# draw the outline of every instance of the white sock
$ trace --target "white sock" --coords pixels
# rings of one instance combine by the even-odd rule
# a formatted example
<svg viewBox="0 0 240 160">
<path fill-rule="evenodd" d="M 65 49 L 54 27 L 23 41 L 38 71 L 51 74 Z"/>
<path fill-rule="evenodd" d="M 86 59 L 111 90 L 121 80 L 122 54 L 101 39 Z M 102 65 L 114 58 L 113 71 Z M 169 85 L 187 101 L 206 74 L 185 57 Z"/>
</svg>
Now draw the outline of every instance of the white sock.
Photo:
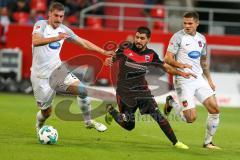
<svg viewBox="0 0 240 160">
<path fill-rule="evenodd" d="M 42 115 L 41 110 L 37 112 L 36 119 L 36 127 L 39 129 L 43 126 L 45 121 L 46 121 L 47 118 Z"/>
<path fill-rule="evenodd" d="M 175 101 L 174 100 L 170 100 L 169 103 L 173 108 L 175 111 L 175 115 L 179 118 L 185 122 L 186 122 L 186 119 L 182 111 L 182 107 Z"/>
<path fill-rule="evenodd" d="M 90 97 L 80 98 L 78 95 L 77 97 L 77 101 L 81 111 L 82 111 L 84 120 L 85 122 L 85 124 L 87 124 L 91 122 L 91 102 L 89 98 Z"/>
<path fill-rule="evenodd" d="M 219 114 L 208 114 L 207 122 L 207 126 L 205 139 L 204 143 L 207 144 L 211 142 L 212 142 L 213 135 L 215 134 L 219 125 Z"/>
</svg>

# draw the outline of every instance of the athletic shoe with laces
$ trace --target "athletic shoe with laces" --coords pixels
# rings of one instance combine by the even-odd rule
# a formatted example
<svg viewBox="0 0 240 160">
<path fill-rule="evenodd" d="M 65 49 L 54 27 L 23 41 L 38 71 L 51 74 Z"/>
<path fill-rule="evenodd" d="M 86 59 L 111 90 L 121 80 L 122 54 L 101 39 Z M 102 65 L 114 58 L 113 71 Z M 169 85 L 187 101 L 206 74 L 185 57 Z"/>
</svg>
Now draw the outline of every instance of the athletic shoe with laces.
<svg viewBox="0 0 240 160">
<path fill-rule="evenodd" d="M 189 147 L 183 143 L 178 141 L 174 146 L 177 148 L 182 149 L 189 149 Z"/>
<path fill-rule="evenodd" d="M 113 119 L 112 115 L 108 112 L 110 112 L 110 110 L 114 109 L 112 105 L 111 104 L 107 104 L 106 106 L 106 110 L 105 121 L 108 125 L 112 125 L 111 124 L 113 120 Z"/>
<path fill-rule="evenodd" d="M 218 149 L 216 150 L 220 149 L 221 149 L 221 148 L 215 145 L 211 142 L 207 144 L 203 144 L 203 148 L 214 149 Z"/>
<path fill-rule="evenodd" d="M 170 100 L 173 101 L 174 101 L 173 97 L 170 95 L 166 97 L 166 102 L 164 106 L 164 113 L 167 117 L 169 115 L 173 107 L 170 105 Z"/>
<path fill-rule="evenodd" d="M 93 128 L 100 132 L 103 132 L 107 130 L 107 127 L 103 124 L 99 122 L 93 121 L 95 120 L 90 120 L 90 121 L 86 123 L 86 128 L 88 129 L 92 129 Z"/>
</svg>

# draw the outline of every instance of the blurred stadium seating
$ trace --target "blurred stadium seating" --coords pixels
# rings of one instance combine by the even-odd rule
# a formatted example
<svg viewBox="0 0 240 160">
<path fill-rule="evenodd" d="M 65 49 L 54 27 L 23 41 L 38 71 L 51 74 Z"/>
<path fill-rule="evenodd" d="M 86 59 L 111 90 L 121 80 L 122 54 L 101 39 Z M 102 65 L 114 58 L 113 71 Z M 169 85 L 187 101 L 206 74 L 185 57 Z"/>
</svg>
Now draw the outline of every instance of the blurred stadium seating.
<svg viewBox="0 0 240 160">
<path fill-rule="evenodd" d="M 150 45 L 154 45 L 157 52 L 162 57 L 168 44 L 169 39 L 174 31 L 175 31 L 172 26 L 181 24 L 181 14 L 189 8 L 186 7 L 202 7 L 200 1 L 201 0 L 196 1 L 190 6 L 179 1 L 175 3 L 179 6 L 169 5 L 145 5 L 143 0 L 132 0 L 122 3 L 122 0 L 106 0 L 106 1 L 87 6 L 83 10 L 82 8 L 80 17 L 76 14 L 70 15 L 66 15 L 66 23 L 75 26 L 73 30 L 79 35 L 90 40 L 100 46 L 102 46 L 109 41 L 114 41 L 117 45 L 124 40 L 130 35 L 134 34 L 134 30 L 141 25 L 147 26 L 151 28 L 153 33 Z M 234 75 L 240 72 L 239 67 L 240 54 L 239 50 L 240 44 L 240 36 L 236 35 L 239 34 L 240 20 L 236 15 L 240 18 L 239 4 L 229 9 L 216 9 L 218 6 L 211 9 L 211 13 L 209 8 L 195 8 L 200 14 L 200 26 L 199 31 L 205 33 L 208 41 L 208 51 L 211 56 L 211 71 L 223 74 L 227 73 Z M 17 12 L 12 15 L 18 25 L 17 25 L 12 22 L 10 25 L 2 20 L 7 11 L 0 3 L 1 9 L 4 13 L 1 12 L 0 25 L 0 35 L 1 39 L 0 48 L 19 48 L 22 52 L 22 76 L 24 81 L 30 77 L 31 55 L 31 36 L 25 36 L 27 35 L 31 35 L 32 29 L 32 24 L 39 19 L 43 19 L 47 17 L 46 0 L 34 0 L 29 4 L 32 12 L 26 13 Z M 66 43 L 63 47 L 62 54 L 61 56 L 64 61 L 78 55 L 92 53 Z M 109 68 L 103 66 L 103 67 L 98 76 L 96 81 L 102 79 L 109 79 Z M 104 14 L 99 14 L 90 11 L 99 8 L 103 8 Z M 1 76 L 1 83 L 5 83 L 7 78 Z M 144 9 L 149 9 L 149 14 L 143 14 Z M 76 25 L 80 25 L 79 29 L 76 28 Z M 103 60 L 103 55 L 98 57 Z M 228 18 L 230 14 L 234 18 Z M 175 28 L 181 30 L 181 26 Z M 210 5 L 210 7 L 214 7 L 214 5 Z M 222 16 L 226 14 L 226 18 Z M 236 88 L 240 85 L 236 84 Z M 233 35 L 228 35 L 229 32 Z M 162 45 L 162 48 L 157 47 Z M 24 39 L 18 37 L 24 37 Z"/>
</svg>

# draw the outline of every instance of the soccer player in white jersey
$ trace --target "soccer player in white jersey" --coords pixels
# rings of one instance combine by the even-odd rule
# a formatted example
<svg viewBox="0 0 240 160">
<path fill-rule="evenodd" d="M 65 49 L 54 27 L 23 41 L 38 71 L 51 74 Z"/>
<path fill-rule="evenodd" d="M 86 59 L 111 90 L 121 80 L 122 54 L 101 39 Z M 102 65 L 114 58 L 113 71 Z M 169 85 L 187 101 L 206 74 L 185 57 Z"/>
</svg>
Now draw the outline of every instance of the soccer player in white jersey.
<svg viewBox="0 0 240 160">
<path fill-rule="evenodd" d="M 196 31 L 199 24 L 199 17 L 198 13 L 191 11 L 193 12 L 186 12 L 183 17 L 183 23 L 184 29 L 179 31 L 174 34 L 170 40 L 165 57 L 165 62 L 180 69 L 182 71 L 191 72 L 197 76 L 197 78 L 192 77 L 188 79 L 183 78 L 180 76 L 175 76 L 174 84 L 180 104 L 179 106 L 170 95 L 166 100 L 167 101 L 164 110 L 165 114 L 168 115 L 173 107 L 176 114 L 183 120 L 187 122 L 187 123 L 191 123 L 195 121 L 197 117 L 194 98 L 195 97 L 205 106 L 208 112 L 206 134 L 204 142 L 203 147 L 211 149 L 221 149 L 212 143 L 212 139 L 219 125 L 219 108 L 214 94 L 215 86 L 211 78 L 207 59 L 206 46 L 206 40 L 204 36 Z"/>
<path fill-rule="evenodd" d="M 40 110 L 37 114 L 36 119 L 36 127 L 37 131 L 41 128 L 46 120 L 51 114 L 52 106 L 52 102 L 58 88 L 60 86 L 62 90 L 74 95 L 78 95 L 77 100 L 81 110 L 82 110 L 85 123 L 87 128 L 94 128 L 99 131 L 104 131 L 108 128 L 104 125 L 91 119 L 90 113 L 91 107 L 89 97 L 88 99 L 86 89 L 84 86 L 73 74 L 69 73 L 64 77 L 59 86 L 56 86 L 56 90 L 50 86 L 49 81 L 52 77 L 52 81 L 60 81 L 52 76 L 53 72 L 60 67 L 62 63 L 59 56 L 64 40 L 66 40 L 86 49 L 98 52 L 105 55 L 114 55 L 114 51 L 106 51 L 95 45 L 87 40 L 83 39 L 78 36 L 69 28 L 62 24 L 64 17 L 64 7 L 61 3 L 55 2 L 49 6 L 48 20 L 41 20 L 36 22 L 33 29 L 32 36 L 32 47 L 33 55 L 31 71 L 31 80 L 34 92 L 35 99 Z"/>
</svg>

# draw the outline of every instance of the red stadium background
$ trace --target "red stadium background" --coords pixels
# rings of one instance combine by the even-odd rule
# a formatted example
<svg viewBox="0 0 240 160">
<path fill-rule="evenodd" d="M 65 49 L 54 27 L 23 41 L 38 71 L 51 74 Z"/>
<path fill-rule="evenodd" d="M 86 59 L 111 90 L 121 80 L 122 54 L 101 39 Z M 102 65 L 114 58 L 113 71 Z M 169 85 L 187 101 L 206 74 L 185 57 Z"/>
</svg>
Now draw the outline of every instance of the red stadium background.
<svg viewBox="0 0 240 160">
<path fill-rule="evenodd" d="M 10 25 L 8 30 L 7 37 L 6 48 L 15 48 L 17 47 L 21 49 L 23 53 L 23 63 L 22 72 L 24 78 L 29 78 L 30 74 L 30 70 L 32 58 L 31 43 L 31 38 L 32 26 L 28 26 Z M 73 28 L 74 32 L 81 37 L 85 38 L 98 45 L 102 48 L 108 41 L 113 41 L 118 44 L 125 40 L 127 36 L 135 33 L 128 31 L 116 31 L 104 29 L 105 30 L 95 30 L 83 29 Z M 240 36 L 212 36 L 206 35 L 208 45 L 223 45 L 240 46 Z M 87 51 L 75 45 L 65 42 L 61 54 L 61 60 L 67 60 L 78 55 L 83 54 L 87 54 L 91 53 L 90 51 Z M 171 33 L 167 34 L 162 33 L 158 32 L 154 32 L 152 35 L 151 42 L 158 43 L 162 43 L 164 47 L 164 53 L 167 46 L 170 38 L 172 35 Z M 104 66 L 97 78 L 109 78 L 109 68 Z M 105 57 L 97 53 L 92 53 L 94 54 L 103 60 Z"/>
</svg>

